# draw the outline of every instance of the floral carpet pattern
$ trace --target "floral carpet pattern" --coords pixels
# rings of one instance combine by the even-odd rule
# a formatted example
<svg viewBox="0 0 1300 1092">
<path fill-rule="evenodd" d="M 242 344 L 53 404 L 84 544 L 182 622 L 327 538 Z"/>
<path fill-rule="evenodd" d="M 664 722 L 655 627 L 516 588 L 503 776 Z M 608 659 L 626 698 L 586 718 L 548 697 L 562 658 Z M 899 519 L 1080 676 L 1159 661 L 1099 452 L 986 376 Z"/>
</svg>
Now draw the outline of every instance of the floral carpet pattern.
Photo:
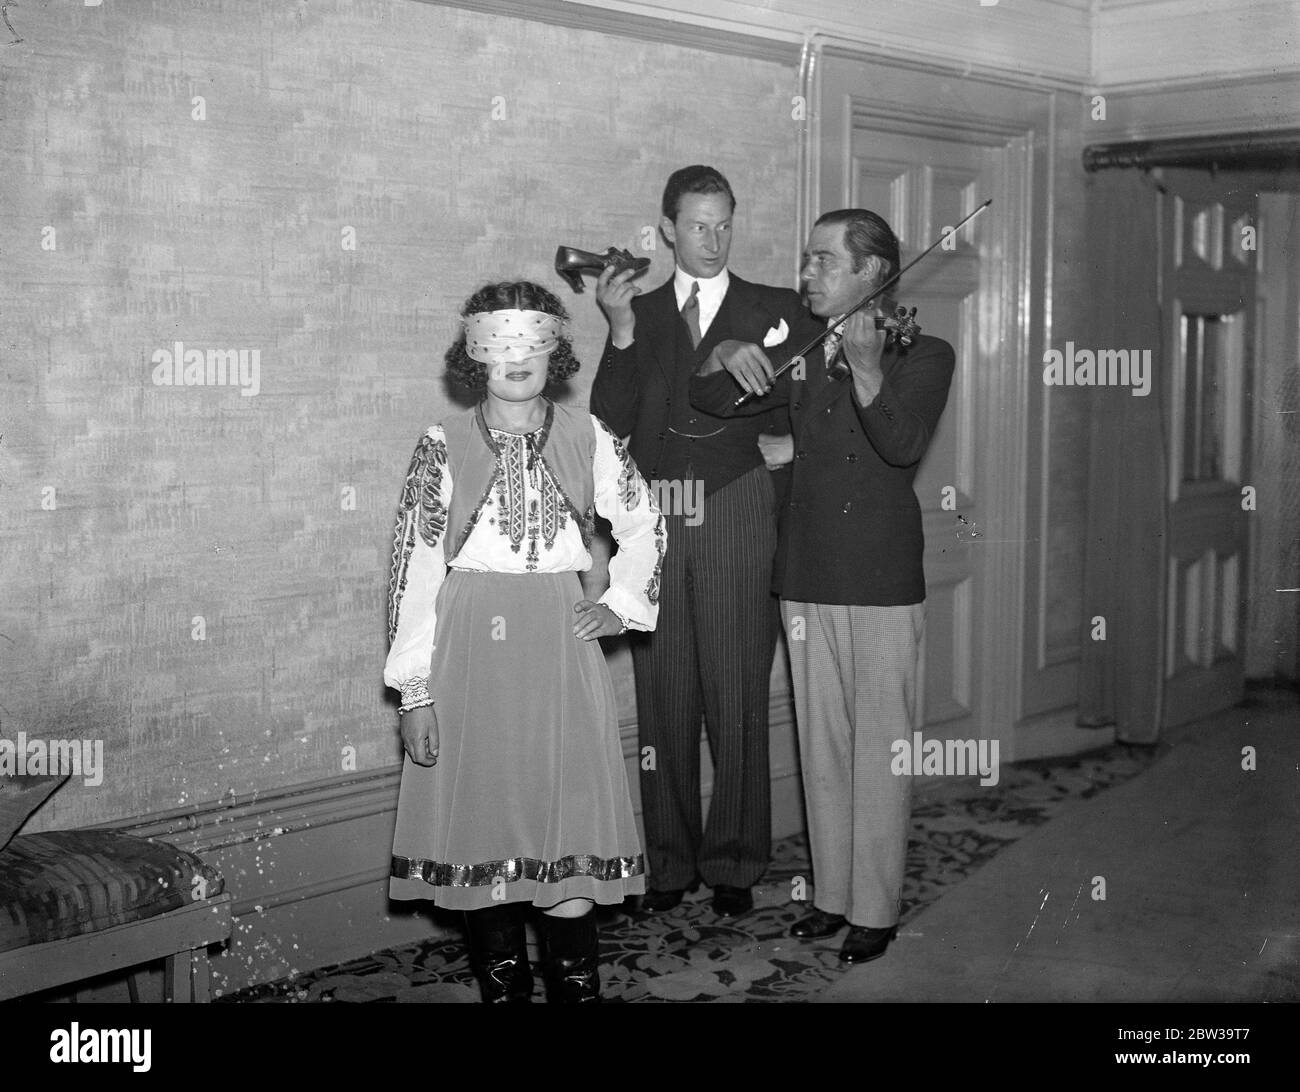
<svg viewBox="0 0 1300 1092">
<path fill-rule="evenodd" d="M 788 927 L 806 911 L 812 890 L 807 842 L 802 835 L 776 841 L 770 866 L 754 890 L 755 910 L 737 919 L 719 919 L 710 911 L 711 893 L 703 888 L 671 912 L 650 916 L 619 908 L 600 909 L 602 994 L 608 1002 L 776 1002 L 805 1000 L 835 980 L 846 969 L 837 957 L 843 934 L 817 942 L 800 942 L 788 936 Z M 983 787 L 968 779 L 918 784 L 914 797 L 901 922 L 903 926 L 953 885 L 961 882 L 1012 842 L 1059 815 L 1067 807 L 1142 773 L 1164 750 L 1117 745 L 1087 755 L 1004 766 L 998 785 Z M 480 999 L 463 940 L 455 937 L 399 947 L 280 981 L 251 987 L 217 1000 L 238 1003 L 391 1002 L 476 1002 Z M 544 1000 L 540 980 L 533 1000 Z"/>
</svg>

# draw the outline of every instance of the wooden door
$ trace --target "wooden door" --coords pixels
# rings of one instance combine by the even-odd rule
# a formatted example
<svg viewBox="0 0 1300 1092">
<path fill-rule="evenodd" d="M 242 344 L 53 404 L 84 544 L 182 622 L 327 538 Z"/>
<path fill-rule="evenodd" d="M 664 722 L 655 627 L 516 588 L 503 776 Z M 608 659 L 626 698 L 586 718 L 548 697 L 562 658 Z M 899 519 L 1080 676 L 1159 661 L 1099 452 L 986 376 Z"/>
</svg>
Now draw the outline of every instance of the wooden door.
<svg viewBox="0 0 1300 1092">
<path fill-rule="evenodd" d="M 866 207 L 884 216 L 899 236 L 905 264 L 988 197 L 995 204 L 902 279 L 898 300 L 916 308 L 924 332 L 945 339 L 955 348 L 956 369 L 947 407 L 915 482 L 926 538 L 927 618 L 921 657 L 919 726 L 931 738 L 1007 737 L 1020 715 L 1024 545 L 1030 291 L 1028 261 L 1034 137 L 1023 117 L 1035 109 L 1022 92 L 952 77 L 938 93 L 926 74 L 835 56 L 822 69 L 814 215 L 842 207 Z"/>
<path fill-rule="evenodd" d="M 921 672 L 919 724 L 945 735 L 967 735 L 979 699 L 973 647 L 977 573 L 973 551 L 982 536 L 972 395 L 979 361 L 981 258 L 975 235 L 982 227 L 978 218 L 952 238 L 951 249 L 939 249 L 902 279 L 896 293 L 898 301 L 917 308 L 924 333 L 947 340 L 955 350 L 957 364 L 947 407 L 914 483 L 926 531 L 927 611 Z M 845 206 L 868 208 L 884 216 L 899 237 L 905 266 L 942 233 L 975 209 L 993 184 L 989 148 L 976 144 L 890 132 L 867 120 L 853 126 L 851 168 Z"/>
<path fill-rule="evenodd" d="M 1164 419 L 1168 424 L 1167 521 L 1163 650 L 1164 694 L 1162 726 L 1174 726 L 1237 704 L 1243 696 L 1247 513 L 1243 487 L 1249 485 L 1249 412 L 1254 333 L 1256 199 L 1201 171 L 1162 171 L 1160 290 L 1163 321 Z"/>
</svg>

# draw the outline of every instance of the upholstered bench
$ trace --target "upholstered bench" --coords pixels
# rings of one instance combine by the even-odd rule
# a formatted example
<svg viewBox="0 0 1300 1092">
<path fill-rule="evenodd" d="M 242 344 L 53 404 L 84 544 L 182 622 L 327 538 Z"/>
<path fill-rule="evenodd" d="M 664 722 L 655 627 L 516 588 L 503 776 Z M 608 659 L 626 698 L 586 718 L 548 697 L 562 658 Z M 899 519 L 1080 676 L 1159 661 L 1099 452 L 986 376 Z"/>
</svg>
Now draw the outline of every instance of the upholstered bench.
<svg viewBox="0 0 1300 1092">
<path fill-rule="evenodd" d="M 190 853 L 163 842 L 150 841 L 102 830 L 70 830 L 15 836 L 0 852 L 0 1000 L 79 982 L 96 976 L 164 960 L 164 993 L 169 1002 L 209 1001 L 208 946 L 227 941 L 232 932 L 230 902 L 221 873 Z M 137 999 L 134 978 L 129 983 L 132 1001 Z"/>
</svg>

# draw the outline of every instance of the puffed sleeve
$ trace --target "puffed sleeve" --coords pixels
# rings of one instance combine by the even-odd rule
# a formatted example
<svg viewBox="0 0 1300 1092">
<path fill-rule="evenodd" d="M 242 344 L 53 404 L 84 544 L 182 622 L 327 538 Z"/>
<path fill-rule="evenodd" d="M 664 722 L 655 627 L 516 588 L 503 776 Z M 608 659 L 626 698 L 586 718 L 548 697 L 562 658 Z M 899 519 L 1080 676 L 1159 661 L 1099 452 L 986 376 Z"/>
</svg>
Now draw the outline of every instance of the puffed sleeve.
<svg viewBox="0 0 1300 1092">
<path fill-rule="evenodd" d="M 403 707 L 421 704 L 430 671 L 436 625 L 435 600 L 446 573 L 443 543 L 452 488 L 445 437 L 441 426 L 434 426 L 419 440 L 410 464 L 399 502 L 390 575 L 388 605 L 390 649 L 384 671 L 385 684 L 403 692 Z"/>
<path fill-rule="evenodd" d="M 595 505 L 599 514 L 609 521 L 618 550 L 609 562 L 609 587 L 599 601 L 626 619 L 629 629 L 653 630 L 657 624 L 661 570 L 666 547 L 665 521 L 626 448 L 603 421 L 593 415 L 596 439 L 594 462 Z"/>
</svg>

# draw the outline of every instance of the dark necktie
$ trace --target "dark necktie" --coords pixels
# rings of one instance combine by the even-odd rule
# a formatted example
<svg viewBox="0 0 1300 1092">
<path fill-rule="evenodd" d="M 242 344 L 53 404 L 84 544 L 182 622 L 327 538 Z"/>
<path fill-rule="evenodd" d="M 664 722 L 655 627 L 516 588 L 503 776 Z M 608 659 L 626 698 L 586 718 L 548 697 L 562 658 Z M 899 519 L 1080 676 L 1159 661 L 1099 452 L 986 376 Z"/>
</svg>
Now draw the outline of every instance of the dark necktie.
<svg viewBox="0 0 1300 1092">
<path fill-rule="evenodd" d="M 697 348 L 702 338 L 699 317 L 699 304 L 698 300 L 699 288 L 698 281 L 693 281 L 690 295 L 682 307 L 681 314 L 689 329 L 692 340 L 693 348 Z"/>
</svg>

